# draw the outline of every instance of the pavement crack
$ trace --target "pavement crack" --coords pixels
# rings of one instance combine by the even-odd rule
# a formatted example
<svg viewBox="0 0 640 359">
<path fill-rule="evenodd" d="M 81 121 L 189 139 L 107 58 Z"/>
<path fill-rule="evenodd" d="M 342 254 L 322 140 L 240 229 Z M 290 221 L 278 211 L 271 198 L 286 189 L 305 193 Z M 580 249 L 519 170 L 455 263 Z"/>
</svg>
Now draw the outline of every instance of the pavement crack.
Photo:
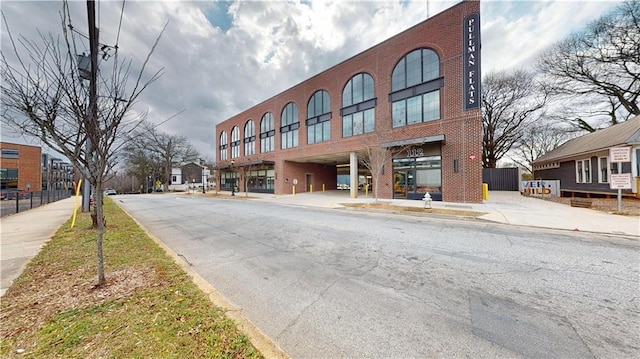
<svg viewBox="0 0 640 359">
<path fill-rule="evenodd" d="M 332 283 L 327 286 L 323 291 L 319 293 L 315 299 L 301 310 L 298 314 L 281 332 L 276 335 L 276 340 L 280 340 L 282 335 L 287 332 L 291 328 L 296 325 L 300 318 L 313 306 L 324 297 L 325 293 L 330 289 L 337 283 L 339 279 L 334 279 Z"/>
<path fill-rule="evenodd" d="M 182 254 L 178 253 L 178 256 L 182 258 L 190 267 L 193 267 L 193 264 Z"/>
</svg>

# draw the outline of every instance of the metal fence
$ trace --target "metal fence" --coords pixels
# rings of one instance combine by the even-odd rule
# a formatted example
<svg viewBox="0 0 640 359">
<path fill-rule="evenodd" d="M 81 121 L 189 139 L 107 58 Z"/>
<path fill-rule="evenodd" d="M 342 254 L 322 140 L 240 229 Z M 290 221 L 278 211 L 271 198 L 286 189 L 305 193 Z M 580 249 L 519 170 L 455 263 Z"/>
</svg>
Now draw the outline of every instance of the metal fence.
<svg viewBox="0 0 640 359">
<path fill-rule="evenodd" d="M 488 183 L 488 189 L 494 191 L 519 191 L 520 179 L 520 170 L 517 168 L 483 168 L 483 183 Z"/>
<path fill-rule="evenodd" d="M 18 213 L 63 199 L 69 198 L 72 194 L 70 190 L 54 190 L 52 191 L 15 192 L 11 195 L 7 196 L 7 199 L 1 201 L 1 207 L 0 216 L 4 217 L 4 216 Z"/>
</svg>

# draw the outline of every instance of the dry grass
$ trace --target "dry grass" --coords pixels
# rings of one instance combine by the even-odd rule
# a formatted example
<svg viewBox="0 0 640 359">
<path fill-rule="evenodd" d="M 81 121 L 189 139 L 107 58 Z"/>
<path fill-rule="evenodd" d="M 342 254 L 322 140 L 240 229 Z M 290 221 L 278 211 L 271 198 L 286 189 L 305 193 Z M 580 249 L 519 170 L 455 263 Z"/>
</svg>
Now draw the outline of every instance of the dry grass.
<svg viewBox="0 0 640 359">
<path fill-rule="evenodd" d="M 109 224 L 104 240 L 105 268 L 108 284 L 102 287 L 96 287 L 95 231 L 90 229 L 91 221 L 89 214 L 81 214 L 74 229 L 67 222 L 29 264 L 23 273 L 3 296 L 0 305 L 0 357 L 40 358 L 79 357 L 85 358 L 119 357 L 175 357 L 258 358 L 262 355 L 252 346 L 246 335 L 238 331 L 234 322 L 227 318 L 222 310 L 213 306 L 205 294 L 196 287 L 188 276 L 124 213 L 110 200 L 106 200 L 105 211 Z"/>
<path fill-rule="evenodd" d="M 399 206 L 381 202 L 375 203 L 341 203 L 342 206 L 353 208 L 380 210 L 391 211 L 398 211 L 429 214 L 446 215 L 470 217 L 478 217 L 487 213 L 467 210 L 460 210 L 436 208 L 409 207 L 405 206 Z"/>
<path fill-rule="evenodd" d="M 617 198 L 589 198 L 592 202 L 591 210 L 592 209 L 608 213 L 632 216 L 640 216 L 640 199 L 626 197 L 622 199 L 622 210 L 619 214 L 617 210 L 618 204 Z M 571 198 L 565 197 L 560 198 L 545 198 L 544 200 L 570 205 Z"/>
</svg>

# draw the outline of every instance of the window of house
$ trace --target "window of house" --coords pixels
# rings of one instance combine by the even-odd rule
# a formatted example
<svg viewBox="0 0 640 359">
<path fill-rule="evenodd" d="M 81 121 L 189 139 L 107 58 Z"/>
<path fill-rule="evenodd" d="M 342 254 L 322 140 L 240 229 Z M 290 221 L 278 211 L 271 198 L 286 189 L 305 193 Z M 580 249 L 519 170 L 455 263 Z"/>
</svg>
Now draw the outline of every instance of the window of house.
<svg viewBox="0 0 640 359">
<path fill-rule="evenodd" d="M 250 156 L 255 154 L 255 142 L 256 138 L 255 133 L 255 126 L 253 120 L 249 120 L 245 125 L 244 132 L 244 151 L 245 149 L 244 156 Z"/>
<path fill-rule="evenodd" d="M 227 135 L 226 131 L 222 131 L 220 135 L 219 142 L 219 158 L 222 162 L 223 161 L 228 159 L 227 154 L 228 142 Z"/>
<path fill-rule="evenodd" d="M 432 49 L 419 49 L 413 51 L 400 60 L 394 69 L 392 75 L 392 92 L 389 97 L 392 104 L 392 127 L 398 127 L 427 122 L 440 119 L 440 88 L 445 84 L 440 75 L 439 56 Z"/>
<path fill-rule="evenodd" d="M 599 173 L 598 180 L 599 183 L 608 183 L 609 181 L 608 157 L 600 157 L 598 160 Z"/>
<path fill-rule="evenodd" d="M 584 160 L 580 160 L 576 161 L 576 183 L 591 183 L 591 162 L 589 158 Z"/>
<path fill-rule="evenodd" d="M 235 125 L 232 129 L 231 134 L 231 157 L 232 159 L 241 157 L 240 156 L 240 136 L 239 127 Z"/>
<path fill-rule="evenodd" d="M 343 137 L 349 137 L 365 133 L 370 133 L 374 131 L 375 127 L 375 107 L 377 103 L 375 96 L 375 91 L 373 78 L 368 73 L 361 73 L 354 76 L 348 81 L 343 90 L 341 115 L 342 116 Z"/>
<path fill-rule="evenodd" d="M 321 90 L 314 93 L 310 99 L 308 104 L 306 126 L 307 124 L 307 136 L 308 144 L 330 141 L 330 122 L 331 118 L 330 105 L 330 101 L 328 92 Z"/>
<path fill-rule="evenodd" d="M 298 113 L 298 109 L 297 105 L 291 102 L 286 105 L 282 112 L 281 118 L 281 122 L 282 126 L 280 127 L 281 137 L 281 148 L 284 149 L 296 147 L 298 146 L 298 132 L 299 126 Z"/>
<path fill-rule="evenodd" d="M 2 158 L 14 159 L 18 159 L 19 157 L 19 150 L 17 149 L 11 149 L 3 148 L 2 150 L 1 148 L 2 155 L 1 153 Z"/>
<path fill-rule="evenodd" d="M 269 111 L 263 115 L 261 120 L 260 127 L 260 135 L 261 149 L 261 153 L 270 152 L 275 150 L 275 131 L 273 115 Z"/>
</svg>

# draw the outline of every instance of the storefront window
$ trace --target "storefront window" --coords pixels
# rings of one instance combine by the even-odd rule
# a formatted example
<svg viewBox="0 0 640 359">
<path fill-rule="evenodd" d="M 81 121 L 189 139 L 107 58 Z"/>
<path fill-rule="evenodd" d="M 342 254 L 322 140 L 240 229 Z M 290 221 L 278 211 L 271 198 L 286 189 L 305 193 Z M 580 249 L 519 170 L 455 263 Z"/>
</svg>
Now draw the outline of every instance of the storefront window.
<svg viewBox="0 0 640 359">
<path fill-rule="evenodd" d="M 442 200 L 442 193 L 441 156 L 429 156 L 425 157 L 407 158 L 393 159 L 393 165 L 394 187 L 394 198 L 418 199 L 422 199 L 425 193 L 429 193 L 434 200 Z"/>
</svg>

